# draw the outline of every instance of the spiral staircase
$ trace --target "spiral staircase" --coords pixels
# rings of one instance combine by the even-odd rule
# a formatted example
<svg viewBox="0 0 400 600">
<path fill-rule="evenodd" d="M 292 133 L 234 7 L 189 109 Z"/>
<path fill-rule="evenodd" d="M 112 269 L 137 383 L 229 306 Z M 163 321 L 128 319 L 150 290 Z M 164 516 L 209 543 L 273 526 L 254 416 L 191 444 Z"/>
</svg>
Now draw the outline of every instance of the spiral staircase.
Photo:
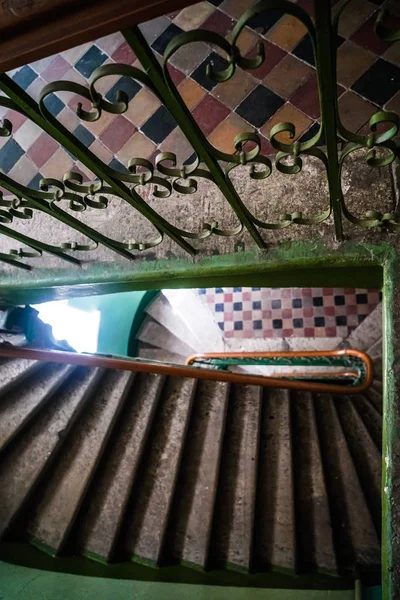
<svg viewBox="0 0 400 600">
<path fill-rule="evenodd" d="M 54 557 L 79 556 L 103 563 L 139 563 L 164 570 L 173 564 L 211 572 L 223 569 L 239 571 L 245 577 L 279 571 L 295 580 L 295 575 L 326 575 L 333 580 L 354 576 L 355 572 L 380 574 L 382 393 L 381 309 L 380 305 L 346 340 L 333 340 L 336 345 L 368 351 L 376 366 L 373 386 L 362 395 L 335 396 L 163 376 L 151 374 L 43 363 L 23 359 L 3 360 L 0 365 L 0 548 L 17 542 L 21 548 L 31 545 Z M 224 343 L 218 329 L 205 328 L 206 309 L 201 303 L 195 311 L 174 295 L 160 295 L 147 309 L 147 316 L 139 335 L 139 355 L 166 361 L 180 361 L 194 350 L 217 349 Z"/>
</svg>

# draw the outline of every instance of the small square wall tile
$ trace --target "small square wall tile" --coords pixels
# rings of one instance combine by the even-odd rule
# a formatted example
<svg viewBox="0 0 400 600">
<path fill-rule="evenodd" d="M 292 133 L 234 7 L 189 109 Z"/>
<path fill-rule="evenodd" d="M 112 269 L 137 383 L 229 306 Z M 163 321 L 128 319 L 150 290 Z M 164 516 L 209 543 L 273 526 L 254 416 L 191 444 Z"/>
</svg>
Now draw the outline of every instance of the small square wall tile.
<svg viewBox="0 0 400 600">
<path fill-rule="evenodd" d="M 170 42 L 178 35 L 183 32 L 183 29 L 172 23 L 161 33 L 161 35 L 155 39 L 151 46 L 153 50 L 162 56 L 164 54 L 165 50 Z"/>
<path fill-rule="evenodd" d="M 38 138 L 42 133 L 42 129 L 34 123 L 28 119 L 24 123 L 14 134 L 14 138 L 16 142 L 20 145 L 23 150 L 27 151 Z"/>
<path fill-rule="evenodd" d="M 284 100 L 266 87 L 262 85 L 258 85 L 245 99 L 237 108 L 235 112 L 244 119 L 256 127 L 260 127 L 284 104 Z"/>
<path fill-rule="evenodd" d="M 204 1 L 186 7 L 180 11 L 173 21 L 175 25 L 176 25 L 185 31 L 189 31 L 194 29 L 198 29 L 215 10 L 211 5 Z"/>
<path fill-rule="evenodd" d="M 382 56 L 382 58 L 400 67 L 400 45 L 398 41 L 397 43 L 393 43 L 388 49 Z"/>
<path fill-rule="evenodd" d="M 139 25 L 139 29 L 140 29 L 147 42 L 151 45 L 155 40 L 161 36 L 163 32 L 167 29 L 170 24 L 170 20 L 165 16 L 161 16 L 146 22 Z"/>
<path fill-rule="evenodd" d="M 112 161 L 113 157 L 113 153 L 112 153 L 97 139 L 91 144 L 90 148 L 91 152 L 92 152 L 103 162 L 107 165 Z"/>
<path fill-rule="evenodd" d="M 126 64 L 131 65 L 136 61 L 136 56 L 133 51 L 127 43 L 127 42 L 123 41 L 119 46 L 113 53 L 111 57 L 116 63 Z"/>
<path fill-rule="evenodd" d="M 288 54 L 283 58 L 263 80 L 263 83 L 270 89 L 283 98 L 288 98 L 312 76 L 315 72 L 313 68 L 299 60 L 295 57 Z"/>
<path fill-rule="evenodd" d="M 24 124 L 27 119 L 24 115 L 19 112 L 12 110 L 8 110 L 4 115 L 3 119 L 7 119 L 12 122 L 13 129 L 12 127 L 13 135 Z"/>
<path fill-rule="evenodd" d="M 110 102 L 114 103 L 117 102 L 118 91 L 125 94 L 129 103 L 135 95 L 141 90 L 141 85 L 133 79 L 129 77 L 121 77 L 109 90 L 106 95 L 106 99 Z"/>
<path fill-rule="evenodd" d="M 54 56 L 52 55 L 34 62 L 29 65 L 35 72 L 39 75 L 49 66 L 54 59 Z"/>
<path fill-rule="evenodd" d="M 160 145 L 160 151 L 171 152 L 176 156 L 178 166 L 182 165 L 188 157 L 193 154 L 193 149 L 191 145 L 180 129 L 177 126 L 167 137 Z"/>
<path fill-rule="evenodd" d="M 380 59 L 375 63 L 353 84 L 352 89 L 367 99 L 381 106 L 390 100 L 400 89 L 400 68 L 382 59 Z"/>
<path fill-rule="evenodd" d="M 214 96 L 221 102 L 233 110 L 237 107 L 244 98 L 256 87 L 257 83 L 253 76 L 249 75 L 247 72 L 237 69 L 233 76 L 228 81 L 220 83 L 213 89 L 212 94 Z"/>
<path fill-rule="evenodd" d="M 27 155 L 23 155 L 17 162 L 12 169 L 8 173 L 11 178 L 17 182 L 23 185 L 28 185 L 37 173 L 37 168 L 36 166 Z"/>
<path fill-rule="evenodd" d="M 262 12 L 255 15 L 247 22 L 247 26 L 251 28 L 260 34 L 264 35 L 275 25 L 276 25 L 281 18 L 283 14 L 280 10 L 276 10 L 272 9 L 267 11 Z"/>
<path fill-rule="evenodd" d="M 46 82 L 52 82 L 60 79 L 71 69 L 70 63 L 65 60 L 61 55 L 56 55 L 53 61 L 42 71 L 41 76 Z"/>
<path fill-rule="evenodd" d="M 302 39 L 292 51 L 293 55 L 307 63 L 312 66 L 315 66 L 315 62 L 311 40 L 309 35 L 305 35 Z"/>
<path fill-rule="evenodd" d="M 244 56 L 253 49 L 260 40 L 259 35 L 250 29 L 244 28 L 241 32 L 239 36 L 236 41 L 236 45 L 239 50 L 241 55 Z M 228 41 L 231 43 L 232 41 L 232 32 L 226 36 Z M 220 54 L 225 57 L 225 53 L 220 49 Z"/>
<path fill-rule="evenodd" d="M 23 155 L 24 151 L 21 147 L 15 140 L 11 138 L 7 142 L 3 147 L 0 153 L 0 168 L 4 173 L 8 173 L 14 166 Z"/>
<path fill-rule="evenodd" d="M 319 122 L 315 122 L 300 138 L 301 143 L 302 142 L 308 141 L 311 139 L 320 132 L 321 126 Z M 322 130 L 319 140 L 318 145 L 321 146 L 326 145 L 325 137 L 323 127 Z"/>
<path fill-rule="evenodd" d="M 35 164 L 39 169 L 44 165 L 57 150 L 59 146 L 57 142 L 47 134 L 43 132 L 39 137 L 29 149 L 27 153 L 30 158 Z"/>
<path fill-rule="evenodd" d="M 365 23 L 368 19 L 376 10 L 375 6 L 369 2 L 364 0 L 352 0 L 344 9 L 340 17 L 338 27 L 338 34 L 345 38 L 348 38 Z"/>
<path fill-rule="evenodd" d="M 255 69 L 250 70 L 247 72 L 257 79 L 263 80 L 268 74 L 277 65 L 287 56 L 286 52 L 274 44 L 273 44 L 268 41 L 262 41 L 265 53 L 265 58 L 263 62 L 260 66 Z M 257 55 L 257 50 L 258 49 L 254 48 L 247 53 L 246 58 L 255 58 Z"/>
<path fill-rule="evenodd" d="M 123 35 L 119 32 L 118 32 L 105 36 L 96 41 L 96 45 L 104 52 L 110 56 L 119 48 L 124 41 Z"/>
<path fill-rule="evenodd" d="M 219 10 L 214 10 L 202 25 L 202 28 L 208 31 L 211 31 L 220 35 L 224 37 L 232 30 L 234 25 L 237 22 L 231 17 Z"/>
<path fill-rule="evenodd" d="M 173 83 L 176 87 L 185 79 L 186 75 L 182 71 L 170 64 L 168 67 L 168 72 L 171 79 Z"/>
<path fill-rule="evenodd" d="M 44 103 L 46 107 L 52 115 L 56 117 L 63 109 L 65 106 L 64 102 L 62 102 L 54 93 L 48 96 L 47 96 Z"/>
<path fill-rule="evenodd" d="M 350 131 L 357 132 L 370 118 L 377 111 L 377 107 L 368 102 L 356 94 L 348 90 L 338 101 L 339 116 L 342 124 Z"/>
<path fill-rule="evenodd" d="M 214 71 L 222 71 L 226 69 L 229 65 L 228 61 L 223 58 L 218 54 L 216 52 L 212 52 L 193 72 L 191 76 L 194 80 L 207 90 L 210 91 L 218 84 L 212 78 L 207 75 L 207 68 L 211 64 Z"/>
<path fill-rule="evenodd" d="M 160 107 L 160 102 L 147 88 L 142 88 L 137 94 L 132 102 L 130 102 L 128 109 L 124 114 L 127 119 L 132 122 L 135 126 L 139 127 L 149 119 L 156 111 Z"/>
<path fill-rule="evenodd" d="M 337 55 L 337 78 L 339 83 L 347 87 L 351 86 L 375 61 L 377 57 L 371 52 L 355 44 L 348 39 L 338 50 Z"/>
<path fill-rule="evenodd" d="M 94 135 L 85 127 L 81 124 L 80 123 L 73 133 L 78 140 L 88 148 L 93 142 L 95 139 Z"/>
<path fill-rule="evenodd" d="M 228 108 L 210 95 L 206 95 L 203 99 L 193 111 L 193 116 L 205 136 L 207 136 L 227 117 L 230 112 Z"/>
<path fill-rule="evenodd" d="M 183 46 L 170 58 L 169 63 L 187 76 L 191 75 L 195 71 L 199 68 L 201 64 L 211 52 L 211 48 L 202 42 L 195 42 L 190 44 L 190 51 L 188 50 L 188 46 Z"/>
<path fill-rule="evenodd" d="M 39 102 L 40 96 L 43 89 L 46 84 L 46 82 L 39 76 L 30 84 L 26 90 L 27 93 L 37 102 Z"/>
<path fill-rule="evenodd" d="M 186 78 L 178 85 L 178 90 L 184 102 L 189 110 L 193 110 L 197 106 L 204 96 L 205 96 L 206 92 L 203 87 L 196 82 L 190 78 Z"/>
<path fill-rule="evenodd" d="M 47 162 L 40 168 L 41 172 L 45 178 L 49 178 L 62 179 L 65 173 L 71 170 L 74 163 L 70 156 L 62 149 L 58 148 L 55 153 L 53 153 Z"/>
<path fill-rule="evenodd" d="M 290 102 L 304 113 L 314 119 L 319 117 L 320 110 L 317 79 L 315 75 L 314 75 L 290 97 Z"/>
<path fill-rule="evenodd" d="M 386 104 L 385 109 L 389 111 L 395 112 L 399 114 L 400 114 L 400 91 Z"/>
<path fill-rule="evenodd" d="M 285 50 L 289 51 L 293 49 L 303 37 L 306 33 L 306 27 L 297 19 L 293 15 L 286 14 L 281 18 L 271 30 L 269 30 L 266 36 L 268 40 Z"/>
<path fill-rule="evenodd" d="M 107 59 L 107 55 L 94 45 L 92 45 L 90 49 L 83 55 L 75 65 L 76 70 L 80 73 L 83 77 L 88 78 L 92 75 L 93 71 L 104 63 Z"/>
<path fill-rule="evenodd" d="M 237 20 L 249 7 L 249 3 L 248 0 L 224 0 L 224 2 L 220 5 L 220 9 L 224 12 Z"/>
<path fill-rule="evenodd" d="M 100 138 L 103 144 L 113 152 L 118 152 L 132 135 L 135 131 L 134 125 L 127 120 L 124 116 L 118 115 L 103 132 Z"/>
<path fill-rule="evenodd" d="M 234 153 L 235 151 L 234 141 L 236 136 L 241 133 L 249 131 L 249 126 L 247 122 L 242 119 L 236 113 L 230 113 L 228 117 L 217 126 L 208 138 L 209 142 L 216 148 L 221 151 L 227 153 Z"/>
<path fill-rule="evenodd" d="M 273 116 L 264 126 L 261 130 L 262 133 L 269 138 L 272 127 L 282 122 L 289 122 L 294 124 L 295 128 L 295 136 L 291 138 L 288 133 L 281 133 L 276 136 L 277 140 L 284 143 L 289 144 L 296 140 L 299 137 L 309 128 L 312 123 L 311 119 L 305 115 L 289 103 L 286 103 L 283 107 L 278 110 Z"/>
<path fill-rule="evenodd" d="M 381 55 L 388 49 L 389 43 L 384 41 L 375 33 L 374 28 L 377 17 L 377 13 L 374 13 L 368 20 L 364 22 L 358 30 L 352 35 L 351 40 L 356 43 L 356 44 L 365 48 L 376 54 Z"/>
<path fill-rule="evenodd" d="M 108 126 L 115 118 L 115 114 L 110 113 L 103 111 L 99 119 L 95 121 L 91 122 L 85 122 L 85 126 L 90 132 L 96 136 L 99 136 Z M 126 116 L 126 113 L 123 114 Z"/>
<path fill-rule="evenodd" d="M 42 174 L 37 172 L 30 182 L 26 185 L 30 188 L 36 190 L 40 190 L 40 183 L 43 178 Z"/>
<path fill-rule="evenodd" d="M 87 43 L 83 44 L 62 52 L 61 55 L 68 62 L 73 65 L 93 46 L 92 42 Z"/>
<path fill-rule="evenodd" d="M 141 128 L 142 132 L 151 140 L 157 144 L 161 143 L 173 130 L 177 126 L 175 121 L 167 109 L 162 104 L 145 123 Z"/>
<path fill-rule="evenodd" d="M 26 65 L 20 69 L 16 71 L 12 77 L 15 83 L 19 85 L 22 89 L 26 90 L 32 83 L 37 77 L 37 75 L 33 69 L 28 65 Z"/>
<path fill-rule="evenodd" d="M 156 147 L 154 143 L 152 142 L 141 133 L 137 131 L 126 143 L 121 149 L 118 153 L 117 156 L 121 163 L 128 167 L 129 161 L 133 158 L 142 158 L 147 159 L 155 151 Z"/>
</svg>

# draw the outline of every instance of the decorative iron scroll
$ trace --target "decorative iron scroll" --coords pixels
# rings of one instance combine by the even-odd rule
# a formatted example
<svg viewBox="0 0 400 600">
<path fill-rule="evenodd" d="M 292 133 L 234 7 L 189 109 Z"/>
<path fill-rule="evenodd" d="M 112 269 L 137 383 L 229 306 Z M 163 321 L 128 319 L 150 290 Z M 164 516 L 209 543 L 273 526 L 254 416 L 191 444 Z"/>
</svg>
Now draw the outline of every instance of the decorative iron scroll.
<svg viewBox="0 0 400 600">
<path fill-rule="evenodd" d="M 9 254 L 0 254 L 0 260 L 25 269 L 32 268 L 21 260 L 49 253 L 78 266 L 82 261 L 70 253 L 96 250 L 99 243 L 130 260 L 136 258 L 132 251 L 141 251 L 158 246 L 167 235 L 191 255 L 197 252 L 191 241 L 200 241 L 210 236 L 238 236 L 245 227 L 259 247 L 265 247 L 266 243 L 259 230 L 285 228 L 295 224 L 306 225 L 321 223 L 333 216 L 336 238 L 342 239 L 342 218 L 362 227 L 400 231 L 400 223 L 393 214 L 369 211 L 362 217 L 353 215 L 345 203 L 341 186 L 341 175 L 345 158 L 361 148 L 366 148 L 366 163 L 373 168 L 387 167 L 400 155 L 395 140 L 399 127 L 399 116 L 393 112 L 379 111 L 369 121 L 370 133 L 363 135 L 349 131 L 340 120 L 336 95 L 336 38 L 340 17 L 349 0 L 342 0 L 331 10 L 330 0 L 315 0 L 315 23 L 304 9 L 288 0 L 261 0 L 245 12 L 236 24 L 229 42 L 219 34 L 201 29 L 179 34 L 166 47 L 161 67 L 138 28 L 122 32 L 145 70 L 122 64 L 104 65 L 94 71 L 87 87 L 74 82 L 56 81 L 44 86 L 38 104 L 6 74 L 0 75 L 0 89 L 7 95 L 0 98 L 0 106 L 20 112 L 51 136 L 95 174 L 96 179 L 85 183 L 80 173 L 70 172 L 57 179 L 42 179 L 39 191 L 20 184 L 7 175 L 0 173 L 0 185 L 10 193 L 10 197 L 0 196 L 0 233 L 24 244 L 25 248 L 12 249 Z M 262 154 L 260 137 L 253 130 L 235 137 L 233 154 L 221 152 L 208 141 L 186 106 L 169 74 L 169 61 L 177 51 L 196 42 L 202 42 L 215 47 L 225 55 L 228 67 L 218 71 L 213 64 L 208 65 L 207 76 L 215 82 L 222 83 L 230 79 L 237 69 L 250 70 L 258 68 L 268 58 L 262 43 L 258 43 L 256 57 L 242 57 L 238 44 L 241 32 L 255 16 L 272 10 L 291 15 L 304 25 L 311 40 L 318 80 L 321 123 L 318 131 L 309 141 L 284 143 L 278 138 L 284 132 L 290 140 L 296 137 L 295 125 L 289 122 L 279 123 L 270 130 L 270 143 L 277 152 L 274 159 Z M 129 77 L 150 90 L 168 110 L 194 149 L 192 164 L 179 165 L 175 153 L 159 152 L 154 165 L 147 159 L 132 156 L 123 173 L 102 162 L 55 118 L 47 108 L 46 99 L 53 93 L 68 92 L 82 97 L 75 113 L 81 120 L 91 122 L 101 119 L 103 112 L 122 115 L 136 99 L 130 100 L 124 91 L 118 91 L 115 102 L 108 101 L 99 91 L 99 81 L 108 76 Z M 295 175 L 301 171 L 305 155 L 321 160 L 326 170 L 329 189 L 329 205 L 321 212 L 307 216 L 300 211 L 281 215 L 276 221 L 266 222 L 251 212 L 237 192 L 231 179 L 234 168 L 248 166 L 248 176 L 255 180 L 266 180 L 274 169 L 285 175 Z M 236 215 L 236 225 L 230 229 L 222 229 L 216 221 L 206 222 L 196 231 L 187 231 L 172 224 L 147 203 L 140 191 L 147 187 L 155 198 L 166 200 L 175 192 L 188 197 L 199 190 L 204 179 L 212 182 L 222 193 Z M 110 197 L 116 197 L 127 203 L 151 223 L 155 230 L 153 239 L 144 241 L 137 240 L 119 241 L 103 235 L 71 214 L 91 209 L 107 211 Z M 69 226 L 72 238 L 76 231 L 86 236 L 89 244 L 72 241 L 55 246 L 20 233 L 11 227 L 17 219 L 31 220 L 37 210 Z M 390 31 L 386 25 L 387 10 L 382 9 L 374 26 L 377 35 L 390 42 L 400 40 L 400 32 Z M 5 118 L 0 128 L 0 136 L 12 136 L 12 123 Z M 319 147 L 324 133 L 327 147 Z M 90 103 L 91 109 L 83 108 L 83 102 Z"/>
</svg>

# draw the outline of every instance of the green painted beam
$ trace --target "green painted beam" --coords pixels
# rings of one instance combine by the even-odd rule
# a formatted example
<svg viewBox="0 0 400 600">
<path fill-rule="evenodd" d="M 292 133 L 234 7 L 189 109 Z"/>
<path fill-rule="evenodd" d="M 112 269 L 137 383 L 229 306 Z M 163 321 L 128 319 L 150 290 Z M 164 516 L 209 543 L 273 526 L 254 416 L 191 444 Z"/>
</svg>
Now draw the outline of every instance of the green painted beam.
<svg viewBox="0 0 400 600">
<path fill-rule="evenodd" d="M 117 268 L 111 264 L 95 263 L 86 271 L 47 270 L 26 277 L 19 272 L 3 275 L 0 285 L 0 302 L 13 304 L 36 303 L 52 300 L 136 290 L 230 286 L 299 287 L 338 287 L 381 288 L 383 280 L 382 266 L 394 253 L 393 247 L 386 242 L 379 245 L 345 243 L 337 250 L 315 243 L 296 242 L 282 245 L 268 252 L 255 251 L 208 257 L 197 261 L 167 259 L 156 261 L 142 261 Z"/>
</svg>

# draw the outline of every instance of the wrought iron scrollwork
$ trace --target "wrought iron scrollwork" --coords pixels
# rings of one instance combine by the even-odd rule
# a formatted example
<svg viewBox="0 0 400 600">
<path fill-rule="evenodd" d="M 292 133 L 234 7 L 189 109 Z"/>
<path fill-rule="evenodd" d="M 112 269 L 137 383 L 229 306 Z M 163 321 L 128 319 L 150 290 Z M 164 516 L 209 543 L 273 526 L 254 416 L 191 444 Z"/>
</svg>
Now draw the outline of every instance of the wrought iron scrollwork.
<svg viewBox="0 0 400 600">
<path fill-rule="evenodd" d="M 0 76 L 0 87 L 9 97 L 0 97 L 0 106 L 19 111 L 41 127 L 86 165 L 97 177 L 86 183 L 80 173 L 71 171 L 58 178 L 42 179 L 39 190 L 33 190 L 12 180 L 9 175 L 0 175 L 0 184 L 11 193 L 11 198 L 0 197 L 0 233 L 20 240 L 28 249 L 11 250 L 11 255 L 1 255 L 0 260 L 22 263 L 20 259 L 38 257 L 45 251 L 76 264 L 81 263 L 72 253 L 94 251 L 100 243 L 129 259 L 135 258 L 130 252 L 157 247 L 167 235 L 193 255 L 196 251 L 187 240 L 202 240 L 213 234 L 219 236 L 238 236 L 245 227 L 260 247 L 266 245 L 259 231 L 280 229 L 295 225 L 311 225 L 321 223 L 333 216 L 337 238 L 342 235 L 341 216 L 362 227 L 400 231 L 400 225 L 393 214 L 371 210 L 361 217 L 353 215 L 345 204 L 340 180 L 344 162 L 354 151 L 366 148 L 366 163 L 373 168 L 387 167 L 400 155 L 395 139 L 399 129 L 399 116 L 392 112 L 378 111 L 369 121 L 370 133 L 363 134 L 350 131 L 341 122 L 337 100 L 333 91 L 336 85 L 336 50 L 334 42 L 340 18 L 349 0 L 340 0 L 331 12 L 329 0 L 315 0 L 315 24 L 304 9 L 288 0 L 260 0 L 240 17 L 233 30 L 229 41 L 217 33 L 201 29 L 179 34 L 166 46 L 161 67 L 137 27 L 123 33 L 145 70 L 122 64 L 103 65 L 94 71 L 87 86 L 67 81 L 57 81 L 48 84 L 43 88 L 38 105 L 4 75 Z M 227 82 L 238 69 L 252 71 L 270 59 L 262 43 L 258 43 L 254 57 L 243 56 L 240 50 L 240 35 L 255 16 L 277 10 L 294 17 L 304 25 L 311 42 L 318 76 L 321 123 L 315 135 L 307 141 L 298 141 L 295 125 L 289 122 L 278 123 L 270 130 L 270 143 L 276 151 L 275 159 L 262 154 L 260 138 L 256 131 L 243 132 L 235 138 L 233 153 L 223 152 L 212 145 L 206 138 L 183 101 L 169 73 L 169 63 L 177 51 L 201 41 L 218 49 L 226 57 L 227 67 L 219 70 L 212 63 L 207 66 L 207 76 L 216 83 Z M 160 152 L 153 163 L 146 158 L 132 156 L 122 173 L 99 160 L 56 120 L 49 110 L 47 100 L 51 94 L 66 92 L 81 97 L 76 113 L 85 122 L 96 122 L 105 112 L 117 115 L 127 111 L 132 101 L 121 88 L 112 102 L 99 91 L 100 81 L 109 76 L 129 78 L 150 90 L 171 114 L 195 151 L 191 164 L 180 165 L 172 152 Z M 330 198 L 328 207 L 318 214 L 304 215 L 301 210 L 282 214 L 276 222 L 266 222 L 251 212 L 237 192 L 231 178 L 237 167 L 247 167 L 248 176 L 255 181 L 268 180 L 274 169 L 285 176 L 296 176 L 302 169 L 305 156 L 322 161 L 327 173 Z M 174 192 L 190 202 L 190 197 L 201 189 L 202 180 L 211 182 L 222 192 L 236 215 L 236 225 L 228 229 L 221 228 L 217 221 L 204 222 L 197 231 L 187 231 L 165 220 L 141 195 L 143 189 L 151 190 L 151 195 L 161 203 L 174 201 Z M 112 196 L 127 202 L 154 226 L 156 233 L 150 241 L 127 240 L 123 242 L 106 237 L 73 215 L 88 210 L 108 211 Z M 32 219 L 36 211 L 41 211 L 83 234 L 90 240 L 88 244 L 72 241 L 55 246 L 25 236 L 9 227 L 17 219 Z M 400 32 L 390 31 L 386 24 L 386 9 L 379 12 L 375 27 L 376 34 L 389 43 L 400 39 Z M 0 127 L 0 136 L 12 136 L 12 122 L 5 118 Z M 320 146 L 324 132 L 326 140 L 326 149 Z"/>
</svg>

